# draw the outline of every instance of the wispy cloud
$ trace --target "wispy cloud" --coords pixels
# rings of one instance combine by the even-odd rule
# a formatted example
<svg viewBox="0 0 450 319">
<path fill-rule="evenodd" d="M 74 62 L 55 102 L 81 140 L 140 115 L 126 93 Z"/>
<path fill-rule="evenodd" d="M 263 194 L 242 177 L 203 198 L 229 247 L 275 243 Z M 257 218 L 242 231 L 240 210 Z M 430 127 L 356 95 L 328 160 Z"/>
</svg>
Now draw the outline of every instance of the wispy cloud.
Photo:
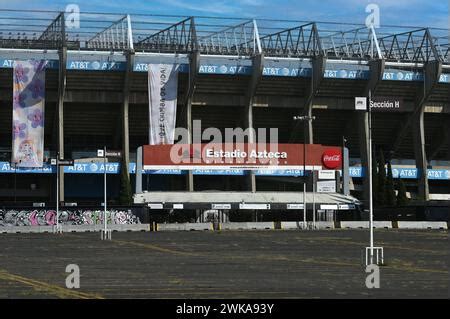
<svg viewBox="0 0 450 319">
<path fill-rule="evenodd" d="M 239 10 L 239 5 L 233 5 L 226 2 L 202 1 L 190 2 L 186 2 L 178 0 L 164 0 L 164 4 L 167 5 L 178 8 L 201 12 L 216 14 L 220 14 L 235 13 Z"/>
</svg>

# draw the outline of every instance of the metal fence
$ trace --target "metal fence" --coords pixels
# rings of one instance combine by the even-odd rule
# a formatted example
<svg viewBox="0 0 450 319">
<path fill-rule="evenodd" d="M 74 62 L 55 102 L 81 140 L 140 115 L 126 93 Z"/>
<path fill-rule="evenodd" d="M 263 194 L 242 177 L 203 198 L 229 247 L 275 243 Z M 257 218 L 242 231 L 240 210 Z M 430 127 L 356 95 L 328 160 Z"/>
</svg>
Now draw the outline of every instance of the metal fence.
<svg viewBox="0 0 450 319">
<path fill-rule="evenodd" d="M 7 10 L 0 9 L 0 48 L 13 49 L 57 49 L 64 46 L 69 49 L 78 50 L 120 51 L 131 50 L 159 53 L 188 53 L 197 51 L 205 55 L 218 55 L 251 56 L 263 53 L 267 56 L 300 58 L 322 55 L 330 59 L 365 59 L 384 58 L 389 61 L 426 63 L 435 59 L 449 64 L 448 55 L 449 49 L 447 29 L 427 28 L 412 29 L 405 27 L 386 26 L 378 29 L 370 28 L 360 24 L 261 19 L 251 20 L 238 18 L 196 17 L 136 14 L 131 15 L 103 13 Z"/>
</svg>

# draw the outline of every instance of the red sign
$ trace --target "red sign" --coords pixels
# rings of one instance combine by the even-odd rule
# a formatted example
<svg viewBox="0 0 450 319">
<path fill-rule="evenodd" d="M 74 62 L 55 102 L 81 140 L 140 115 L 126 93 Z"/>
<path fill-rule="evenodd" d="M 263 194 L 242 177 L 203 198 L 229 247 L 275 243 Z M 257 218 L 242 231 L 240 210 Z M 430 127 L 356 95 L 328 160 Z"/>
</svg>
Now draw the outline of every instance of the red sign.
<svg viewBox="0 0 450 319">
<path fill-rule="evenodd" d="M 193 169 L 303 169 L 304 161 L 304 144 L 213 144 L 209 144 L 199 144 L 145 145 L 143 148 L 143 158 L 144 170 L 176 169 L 186 170 Z M 306 145 L 306 170 L 322 169 L 322 154 L 328 150 L 337 150 L 340 157 L 340 149 L 335 147 L 331 148 L 326 146 L 316 144 Z"/>
<path fill-rule="evenodd" d="M 330 148 L 325 151 L 322 156 L 322 160 L 323 164 L 326 168 L 333 169 L 340 168 L 342 164 L 342 160 L 341 151 L 340 149 L 332 149 Z"/>
</svg>

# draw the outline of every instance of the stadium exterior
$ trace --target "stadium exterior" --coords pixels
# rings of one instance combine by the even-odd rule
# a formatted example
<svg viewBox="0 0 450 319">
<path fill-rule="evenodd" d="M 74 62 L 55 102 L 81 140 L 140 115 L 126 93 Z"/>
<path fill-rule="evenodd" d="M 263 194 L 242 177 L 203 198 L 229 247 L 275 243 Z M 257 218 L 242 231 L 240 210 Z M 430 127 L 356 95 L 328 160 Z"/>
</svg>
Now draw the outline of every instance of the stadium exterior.
<svg viewBox="0 0 450 319">
<path fill-rule="evenodd" d="M 134 184 L 138 147 L 148 144 L 148 65 L 156 63 L 181 64 L 178 88 L 177 126 L 192 129 L 192 120 L 201 120 L 203 128 L 279 128 L 279 143 L 294 143 L 321 144 L 341 147 L 344 140 L 350 156 L 351 195 L 367 201 L 368 187 L 367 176 L 364 172 L 369 155 L 367 113 L 354 111 L 354 97 L 369 96 L 401 101 L 402 110 L 394 112 L 377 112 L 372 114 L 373 142 L 376 152 L 383 151 L 393 165 L 395 178 L 404 178 L 411 197 L 427 200 L 448 200 L 450 195 L 449 129 L 450 125 L 450 74 L 448 30 L 423 28 L 411 29 L 396 27 L 374 29 L 359 25 L 286 21 L 153 16 L 82 13 L 79 28 L 73 28 L 66 20 L 68 13 L 1 11 L 0 51 L 0 198 L 3 203 L 45 202 L 49 206 L 55 200 L 56 170 L 50 166 L 39 169 L 15 169 L 10 165 L 12 114 L 12 67 L 15 60 L 46 59 L 45 149 L 47 158 L 74 158 L 77 165 L 60 169 L 60 202 L 101 203 L 103 187 L 101 160 L 96 159 L 96 150 L 104 147 L 123 151 L 122 163 L 111 163 L 107 166 L 110 201 L 116 203 L 119 191 L 121 167 L 130 167 L 126 171 Z M 143 175 L 143 188 L 149 191 L 149 195 L 141 194 L 137 202 L 156 194 L 170 196 L 170 192 L 177 191 L 175 202 L 194 198 L 192 192 L 214 190 L 225 198 L 228 192 L 275 194 L 279 192 L 301 192 L 302 185 L 293 173 L 263 174 L 232 171 L 216 175 L 206 172 L 152 172 Z M 297 115 L 315 116 L 315 120 L 302 123 L 292 120 Z"/>
</svg>

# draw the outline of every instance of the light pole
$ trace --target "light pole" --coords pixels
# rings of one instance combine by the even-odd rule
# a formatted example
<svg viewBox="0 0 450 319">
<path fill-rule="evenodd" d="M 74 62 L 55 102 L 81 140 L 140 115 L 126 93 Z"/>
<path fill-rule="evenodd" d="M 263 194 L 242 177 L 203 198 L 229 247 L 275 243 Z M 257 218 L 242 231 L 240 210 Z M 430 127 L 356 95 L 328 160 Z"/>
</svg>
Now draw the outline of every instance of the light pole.
<svg viewBox="0 0 450 319">
<path fill-rule="evenodd" d="M 302 121 L 304 124 L 304 129 L 303 158 L 303 210 L 303 228 L 306 229 L 306 211 L 307 213 L 306 206 L 307 205 L 306 198 L 306 157 L 307 159 L 306 152 L 306 121 L 311 121 L 315 120 L 315 116 L 294 116 L 293 119 L 295 120 Z M 315 227 L 315 213 L 314 192 L 314 184 L 313 187 L 313 223 Z M 313 179 L 313 185 L 314 183 L 314 177 Z"/>
<path fill-rule="evenodd" d="M 17 162 L 14 162 L 14 202 L 16 205 L 16 200 L 17 194 L 16 196 L 17 188 Z"/>
<path fill-rule="evenodd" d="M 106 167 L 106 146 L 104 146 L 103 155 L 104 173 L 104 232 L 105 240 L 107 237 L 107 194 L 107 186 Z"/>
<path fill-rule="evenodd" d="M 345 136 L 342 136 L 342 161 L 341 166 L 342 174 L 341 172 L 342 184 L 342 188 L 344 188 L 344 171 L 345 167 L 344 158 L 345 148 L 347 140 L 346 140 Z"/>
<path fill-rule="evenodd" d="M 345 152 L 345 148 L 347 140 L 343 134 L 342 139 L 342 155 L 341 170 L 341 174 L 342 194 L 346 195 L 345 188 L 345 171 L 344 173 L 345 167 L 345 158 L 344 160 Z M 334 216 L 334 220 L 336 223 L 337 217 L 337 213 L 335 213 Z"/>
<path fill-rule="evenodd" d="M 56 231 L 58 234 L 59 230 L 59 159 L 60 155 L 58 151 L 57 153 L 56 162 Z"/>
<path fill-rule="evenodd" d="M 370 264 L 373 264 L 374 256 L 374 241 L 373 218 L 373 183 L 372 178 L 373 180 L 372 171 L 372 129 L 371 108 L 370 103 L 372 98 L 371 94 L 371 90 L 369 90 L 369 104 L 367 108 L 368 110 L 368 122 L 369 130 L 368 128 L 369 150 L 369 154 L 370 154 L 368 162 L 368 166 L 369 188 L 369 217 L 370 239 Z"/>
<path fill-rule="evenodd" d="M 367 133 L 366 141 L 368 145 L 368 155 L 366 173 L 368 178 L 369 190 L 369 222 L 370 242 L 370 246 L 365 248 L 366 262 L 366 266 L 373 264 L 374 260 L 374 250 L 378 251 L 377 252 L 377 265 L 379 262 L 379 255 L 381 252 L 381 263 L 384 264 L 384 254 L 383 247 L 374 247 L 374 240 L 373 217 L 373 183 L 372 164 L 373 160 L 372 147 L 372 125 L 371 110 L 372 94 L 370 89 L 368 95 L 368 101 L 366 97 L 355 97 L 355 110 L 363 110 L 367 112 L 367 116 L 364 121 L 365 123 L 365 130 Z"/>
</svg>

